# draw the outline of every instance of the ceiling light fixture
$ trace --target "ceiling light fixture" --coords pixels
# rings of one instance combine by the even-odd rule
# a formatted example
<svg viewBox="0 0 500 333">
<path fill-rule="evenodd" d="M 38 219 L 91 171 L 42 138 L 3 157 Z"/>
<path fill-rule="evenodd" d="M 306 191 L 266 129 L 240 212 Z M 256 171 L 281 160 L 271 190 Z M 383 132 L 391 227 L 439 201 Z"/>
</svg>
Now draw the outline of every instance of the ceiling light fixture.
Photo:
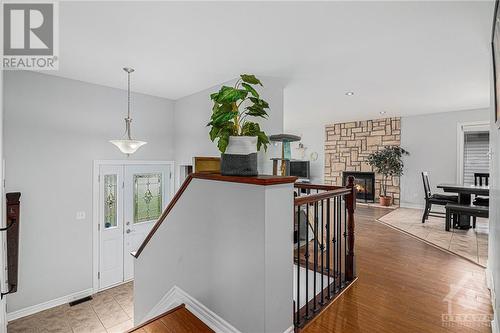
<svg viewBox="0 0 500 333">
<path fill-rule="evenodd" d="M 349 91 L 344 94 L 348 96 L 353 96 L 354 94 L 354 92 L 350 91 Z"/>
<path fill-rule="evenodd" d="M 127 94 L 128 101 L 127 118 L 125 118 L 126 129 L 125 132 L 125 138 L 117 140 L 110 140 L 109 142 L 119 148 L 122 153 L 129 155 L 135 153 L 139 148 L 148 142 L 132 139 L 131 134 L 131 125 L 132 119 L 130 116 L 130 107 L 131 101 L 130 92 L 131 94 L 130 87 L 130 74 L 134 72 L 134 68 L 127 68 L 127 67 L 122 69 L 127 72 L 128 80 L 128 96 Z"/>
<path fill-rule="evenodd" d="M 386 111 L 380 111 L 379 114 L 382 115 L 386 114 Z"/>
</svg>

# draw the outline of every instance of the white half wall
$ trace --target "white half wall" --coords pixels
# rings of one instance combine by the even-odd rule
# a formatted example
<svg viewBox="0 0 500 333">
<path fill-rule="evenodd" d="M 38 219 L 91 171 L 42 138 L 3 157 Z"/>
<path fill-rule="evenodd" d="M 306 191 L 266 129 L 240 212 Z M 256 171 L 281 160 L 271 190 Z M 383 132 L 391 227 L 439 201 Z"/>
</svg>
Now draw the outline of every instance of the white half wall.
<svg viewBox="0 0 500 333">
<path fill-rule="evenodd" d="M 184 164 L 191 164 L 193 156 L 220 156 L 220 153 L 215 143 L 211 142 L 209 138 L 209 127 L 206 126 L 210 119 L 213 104 L 210 99 L 210 94 L 219 90 L 222 85 L 234 85 L 236 80 L 232 80 L 180 99 L 175 101 L 175 160 L 177 165 Z M 254 118 L 253 121 L 257 121 L 268 135 L 282 133 L 283 129 L 283 87 L 282 82 L 273 78 L 261 77 L 257 75 L 262 82 L 264 86 L 257 88 L 262 98 L 270 104 L 269 119 L 265 120 L 258 118 Z M 259 153 L 259 172 L 265 174 L 272 174 L 272 163 L 269 158 L 277 156 L 281 149 L 270 144 L 267 153 Z"/>
<path fill-rule="evenodd" d="M 5 125 L 4 130 L 6 169 L 6 191 L 21 191 L 21 212 L 19 270 L 19 284 L 17 293 L 7 296 L 8 312 L 12 312 L 92 289 L 92 177 L 93 159 L 127 159 L 108 140 L 122 137 L 124 130 L 124 119 L 127 108 L 126 91 L 27 71 L 6 71 L 4 89 Z M 140 94 L 132 94 L 132 135 L 150 142 L 129 158 L 144 160 L 173 160 L 173 101 Z M 85 212 L 86 217 L 80 221 L 75 218 L 78 211 Z"/>
<path fill-rule="evenodd" d="M 135 324 L 142 322 L 168 292 L 176 285 L 241 332 L 285 332 L 293 323 L 293 227 L 290 222 L 293 218 L 293 184 L 266 186 L 207 180 L 193 179 L 167 217 L 135 262 L 134 301 L 134 316 Z"/>
<path fill-rule="evenodd" d="M 404 174 L 401 178 L 401 206 L 423 206 L 424 200 L 424 195 L 421 172 L 428 171 L 433 193 L 439 190 L 435 187 L 440 183 L 456 183 L 457 175 L 457 127 L 459 123 L 483 121 L 489 122 L 490 109 L 460 111 L 402 117 L 401 122 L 401 146 L 410 152 L 409 156 L 404 157 L 405 165 Z"/>
</svg>

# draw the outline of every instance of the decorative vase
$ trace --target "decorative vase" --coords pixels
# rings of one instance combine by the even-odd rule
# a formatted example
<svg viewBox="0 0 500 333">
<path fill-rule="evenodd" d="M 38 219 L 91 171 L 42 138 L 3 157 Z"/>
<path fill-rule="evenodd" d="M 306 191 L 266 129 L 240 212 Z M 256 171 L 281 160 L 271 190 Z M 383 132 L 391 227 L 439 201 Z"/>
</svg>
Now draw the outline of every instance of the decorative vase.
<svg viewBox="0 0 500 333">
<path fill-rule="evenodd" d="M 387 206 L 387 207 L 391 205 L 392 197 L 390 196 L 382 196 L 382 194 L 379 198 L 379 202 L 381 206 Z"/>
<path fill-rule="evenodd" d="M 258 176 L 257 163 L 257 137 L 253 136 L 230 136 L 228 145 L 225 152 L 221 156 L 221 174 L 228 176 Z"/>
</svg>

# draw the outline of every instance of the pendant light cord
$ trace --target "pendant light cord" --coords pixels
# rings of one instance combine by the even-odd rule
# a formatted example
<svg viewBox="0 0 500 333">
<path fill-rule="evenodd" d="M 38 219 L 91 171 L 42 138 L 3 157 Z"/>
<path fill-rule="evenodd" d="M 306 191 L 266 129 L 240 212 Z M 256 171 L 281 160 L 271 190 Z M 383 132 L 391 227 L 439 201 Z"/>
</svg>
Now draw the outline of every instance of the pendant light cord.
<svg viewBox="0 0 500 333">
<path fill-rule="evenodd" d="M 126 129 L 127 135 L 129 140 L 131 140 L 131 122 L 132 120 L 130 116 L 130 106 L 131 102 L 130 91 L 130 76 L 131 72 L 129 71 L 127 71 L 128 75 L 128 93 L 127 97 L 128 111 L 126 121 Z"/>
</svg>

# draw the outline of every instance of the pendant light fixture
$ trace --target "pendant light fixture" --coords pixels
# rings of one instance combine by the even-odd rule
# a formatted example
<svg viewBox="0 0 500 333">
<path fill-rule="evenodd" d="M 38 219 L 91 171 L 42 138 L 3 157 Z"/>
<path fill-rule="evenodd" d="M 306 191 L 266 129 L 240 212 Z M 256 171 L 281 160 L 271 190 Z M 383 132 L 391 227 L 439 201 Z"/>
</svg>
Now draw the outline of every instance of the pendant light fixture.
<svg viewBox="0 0 500 333">
<path fill-rule="evenodd" d="M 128 155 L 132 154 L 138 150 L 143 145 L 147 144 L 147 142 L 138 140 L 132 139 L 131 134 L 131 125 L 132 119 L 130 116 L 130 107 L 131 103 L 130 92 L 131 94 L 130 87 L 130 76 L 134 71 L 134 69 L 126 67 L 122 69 L 127 73 L 128 77 L 128 107 L 127 118 L 125 118 L 126 128 L 125 135 L 125 139 L 115 140 L 108 141 L 119 148 L 121 152 Z"/>
</svg>

